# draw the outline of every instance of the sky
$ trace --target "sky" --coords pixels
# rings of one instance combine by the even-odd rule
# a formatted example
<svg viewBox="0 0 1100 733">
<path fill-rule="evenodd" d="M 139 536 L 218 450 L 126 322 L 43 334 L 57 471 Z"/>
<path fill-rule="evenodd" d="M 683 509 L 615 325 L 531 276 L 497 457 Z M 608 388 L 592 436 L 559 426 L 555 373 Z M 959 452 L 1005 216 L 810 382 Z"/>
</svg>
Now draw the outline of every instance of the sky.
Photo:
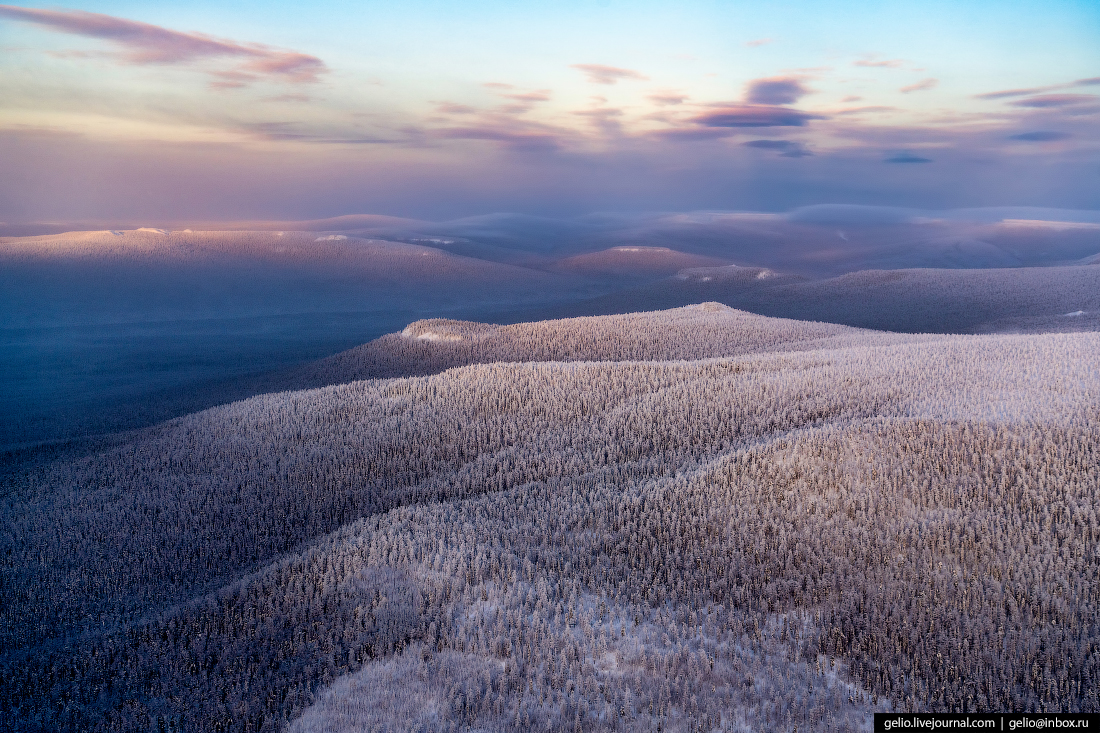
<svg viewBox="0 0 1100 733">
<path fill-rule="evenodd" d="M 991 206 L 1100 209 L 1100 3 L 1085 0 L 733 2 L 618 0 L 531 2 L 493 0 L 462 2 L 215 2 L 0 4 L 0 222 L 148 219 L 307 219 L 353 213 L 375 213 L 437 220 L 497 212 L 568 216 L 600 211 L 781 211 L 816 204 L 856 204 L 940 209 Z"/>
</svg>

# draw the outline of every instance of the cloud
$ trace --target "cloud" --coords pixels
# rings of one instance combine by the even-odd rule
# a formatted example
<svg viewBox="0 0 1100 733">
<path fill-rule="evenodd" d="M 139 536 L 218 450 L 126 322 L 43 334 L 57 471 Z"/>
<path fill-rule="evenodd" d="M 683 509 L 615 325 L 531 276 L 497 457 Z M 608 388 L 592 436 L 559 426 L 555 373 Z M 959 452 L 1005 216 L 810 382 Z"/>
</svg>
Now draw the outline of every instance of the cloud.
<svg viewBox="0 0 1100 733">
<path fill-rule="evenodd" d="M 289 93 L 264 98 L 264 101 L 275 102 L 302 103 L 306 103 L 312 101 L 312 98 L 305 94 Z"/>
<path fill-rule="evenodd" d="M 874 56 L 869 56 L 853 62 L 853 66 L 869 68 L 898 68 L 904 65 L 904 61 L 900 59 L 877 60 Z"/>
<path fill-rule="evenodd" d="M 762 38 L 748 41 L 743 44 L 744 46 L 752 48 L 758 47 L 772 43 L 776 40 L 775 39 L 769 38 Z"/>
<path fill-rule="evenodd" d="M 875 105 L 867 105 L 858 107 L 841 109 L 834 112 L 835 115 L 855 115 L 896 111 L 895 107 Z"/>
<path fill-rule="evenodd" d="M 1097 101 L 1097 97 L 1093 95 L 1081 94 L 1048 94 L 1030 97 L 1010 103 L 1016 107 L 1039 108 L 1056 108 L 1067 107 Z"/>
<path fill-rule="evenodd" d="M 1052 131 L 1034 131 L 1009 136 L 1009 139 L 1028 142 L 1043 142 L 1064 140 L 1072 136 L 1067 133 Z"/>
<path fill-rule="evenodd" d="M 1050 87 L 1044 87 L 1026 88 L 1005 90 L 974 95 L 974 98 L 985 100 L 995 100 L 1037 94 L 1054 89 L 1063 88 L 1058 86 Z"/>
<path fill-rule="evenodd" d="M 329 145 L 386 145 L 405 142 L 399 139 L 365 135 L 355 135 L 327 134 L 321 131 L 302 131 L 288 123 L 280 122 L 241 123 L 238 129 L 257 139 L 268 141 Z"/>
<path fill-rule="evenodd" d="M 539 90 L 533 92 L 509 94 L 502 95 L 503 97 L 526 103 L 534 103 L 548 101 L 551 97 L 549 90 Z"/>
<path fill-rule="evenodd" d="M 648 95 L 647 99 L 661 106 L 678 105 L 686 101 L 689 97 L 683 94 L 671 92 L 661 92 Z"/>
<path fill-rule="evenodd" d="M 477 112 L 476 108 L 467 105 L 450 102 L 441 102 L 436 105 L 436 109 L 440 114 L 453 115 L 459 115 L 472 114 Z"/>
<path fill-rule="evenodd" d="M 588 110 L 576 111 L 572 114 L 588 118 L 592 124 L 594 126 L 609 134 L 617 134 L 621 132 L 622 125 L 617 118 L 621 117 L 623 114 L 622 110 L 615 108 L 599 108 Z"/>
<path fill-rule="evenodd" d="M 196 33 L 184 33 L 153 25 L 102 14 L 73 10 L 48 10 L 0 5 L 0 17 L 27 22 L 58 32 L 105 40 L 122 48 L 123 52 L 117 59 L 129 65 L 187 65 L 211 59 L 232 59 L 238 63 L 232 68 L 210 72 L 217 80 L 211 84 L 216 88 L 238 88 L 264 79 L 292 83 L 315 83 L 327 69 L 323 61 L 314 56 L 291 50 L 277 49 L 261 44 L 250 43 L 246 44 Z"/>
<path fill-rule="evenodd" d="M 798 142 L 786 140 L 777 140 L 761 139 L 749 141 L 742 143 L 743 146 L 759 149 L 777 151 L 782 157 L 799 158 L 813 155 L 805 146 Z"/>
<path fill-rule="evenodd" d="M 932 78 L 927 78 L 903 87 L 898 90 L 902 93 L 908 93 L 931 89 L 938 85 L 938 79 Z"/>
<path fill-rule="evenodd" d="M 442 128 L 433 131 L 434 136 L 445 139 L 481 140 L 505 143 L 511 149 L 520 151 L 555 152 L 560 146 L 557 137 L 545 132 L 528 130 L 503 124 L 487 124 L 458 127 Z"/>
<path fill-rule="evenodd" d="M 932 159 L 922 157 L 909 153 L 900 153 L 886 158 L 883 162 L 901 164 L 907 164 L 928 163 L 933 162 Z"/>
<path fill-rule="evenodd" d="M 672 142 L 688 142 L 711 141 L 729 137 L 736 134 L 735 130 L 717 127 L 706 127 L 702 128 L 678 128 L 659 130 L 648 133 L 649 137 Z"/>
<path fill-rule="evenodd" d="M 598 64 L 574 64 L 570 66 L 583 72 L 590 83 L 612 85 L 623 79 L 647 80 L 648 77 L 634 70 Z"/>
<path fill-rule="evenodd" d="M 771 77 L 754 80 L 748 83 L 746 93 L 746 100 L 754 104 L 777 105 L 791 104 L 810 92 L 797 77 Z"/>
<path fill-rule="evenodd" d="M 768 105 L 733 105 L 694 117 L 691 121 L 706 127 L 739 128 L 794 126 L 804 126 L 807 121 L 824 117 L 784 107 Z"/>
<path fill-rule="evenodd" d="M 1036 95 L 1071 88 L 1075 86 L 1089 86 L 1100 85 L 1100 76 L 1091 78 L 1081 79 L 1067 84 L 1059 84 L 1040 87 L 1013 89 L 975 95 L 975 99 L 992 100 Z M 1036 97 L 1041 100 L 1047 97 L 1079 97 L 1088 95 L 1045 95 L 1045 97 Z M 1057 106 L 1059 105 L 1027 104 L 1015 103 L 1019 106 Z"/>
</svg>

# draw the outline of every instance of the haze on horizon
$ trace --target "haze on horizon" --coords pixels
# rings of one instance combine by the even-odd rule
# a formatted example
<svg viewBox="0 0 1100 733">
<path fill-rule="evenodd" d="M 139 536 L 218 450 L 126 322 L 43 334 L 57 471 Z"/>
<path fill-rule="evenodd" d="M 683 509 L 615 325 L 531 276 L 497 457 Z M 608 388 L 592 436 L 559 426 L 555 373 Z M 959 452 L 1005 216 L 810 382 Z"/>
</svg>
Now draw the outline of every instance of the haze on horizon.
<svg viewBox="0 0 1100 733">
<path fill-rule="evenodd" d="M 1100 209 L 1100 6 L 1087 1 L 1025 2 L 735 3 L 574 2 L 540 3 L 313 3 L 114 2 L 0 5 L 0 222 L 101 221 L 119 217 L 158 219 L 315 219 L 353 212 L 438 220 L 500 212 L 562 217 L 599 211 L 786 210 L 815 204 L 850 204 L 935 209 L 999 206 Z"/>
</svg>

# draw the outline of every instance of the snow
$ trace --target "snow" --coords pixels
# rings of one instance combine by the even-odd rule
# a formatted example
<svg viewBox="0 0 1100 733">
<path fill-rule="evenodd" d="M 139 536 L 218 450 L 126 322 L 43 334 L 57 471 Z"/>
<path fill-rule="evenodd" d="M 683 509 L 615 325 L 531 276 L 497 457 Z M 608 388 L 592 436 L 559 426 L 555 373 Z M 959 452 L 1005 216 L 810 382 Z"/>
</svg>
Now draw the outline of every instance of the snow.
<svg viewBox="0 0 1100 733">
<path fill-rule="evenodd" d="M 144 232 L 160 234 L 166 235 L 170 233 L 168 230 L 164 229 L 143 227 L 135 230 L 139 232 Z"/>
<path fill-rule="evenodd" d="M 337 235 L 333 234 L 316 238 L 314 241 L 320 242 L 321 241 L 342 241 L 347 239 L 347 236 L 343 235 Z"/>
<path fill-rule="evenodd" d="M 455 333 L 443 333 L 432 331 L 424 331 L 417 333 L 410 327 L 405 328 L 401 333 L 403 337 L 419 340 L 437 342 L 442 341 L 446 341 L 450 342 L 463 340 L 463 335 Z"/>
</svg>

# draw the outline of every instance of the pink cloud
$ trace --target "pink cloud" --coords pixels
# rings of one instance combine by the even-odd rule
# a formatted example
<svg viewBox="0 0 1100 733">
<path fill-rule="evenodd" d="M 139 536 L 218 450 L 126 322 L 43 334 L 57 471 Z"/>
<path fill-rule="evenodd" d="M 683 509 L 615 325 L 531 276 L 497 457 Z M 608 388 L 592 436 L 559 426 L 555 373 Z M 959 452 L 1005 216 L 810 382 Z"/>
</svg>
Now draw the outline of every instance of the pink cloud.
<svg viewBox="0 0 1100 733">
<path fill-rule="evenodd" d="M 455 115 L 474 114 L 477 110 L 473 107 L 466 105 L 449 102 L 441 102 L 436 105 L 437 111 L 442 114 Z"/>
<path fill-rule="evenodd" d="M 623 114 L 622 110 L 615 108 L 600 108 L 596 109 L 576 111 L 572 114 L 588 118 L 592 125 L 605 133 L 612 134 L 617 134 L 621 132 L 622 128 L 621 124 L 617 118 L 621 117 Z"/>
<path fill-rule="evenodd" d="M 511 149 L 526 151 L 553 151 L 560 147 L 556 136 L 548 133 L 525 129 L 501 123 L 437 129 L 432 132 L 437 137 L 445 139 L 472 140 L 481 140 L 505 143 Z"/>
<path fill-rule="evenodd" d="M 992 100 L 1035 95 L 1071 88 L 1075 86 L 1083 86 L 1100 85 L 1100 76 L 1091 78 L 1080 79 L 1071 83 L 1051 85 L 1040 87 L 1012 89 L 974 95 L 976 99 Z M 1051 97 L 1064 95 L 1047 95 Z M 1031 105 L 1016 105 L 1020 106 L 1033 106 Z"/>
<path fill-rule="evenodd" d="M 1048 94 L 1030 97 L 1011 103 L 1013 106 L 1033 108 L 1053 108 L 1068 107 L 1098 101 L 1097 97 L 1093 95 L 1079 94 Z"/>
<path fill-rule="evenodd" d="M 648 99 L 656 104 L 663 106 L 678 105 L 683 103 L 689 98 L 687 95 L 671 92 L 661 92 L 652 94 L 647 96 Z"/>
<path fill-rule="evenodd" d="M 853 62 L 853 66 L 869 68 L 900 68 L 905 62 L 900 59 L 877 60 L 873 55 Z"/>
<path fill-rule="evenodd" d="M 709 141 L 725 138 L 737 134 L 736 130 L 711 127 L 701 128 L 676 128 L 654 131 L 647 134 L 651 137 L 672 142 L 686 142 Z"/>
<path fill-rule="evenodd" d="M 278 102 L 303 103 L 312 101 L 312 98 L 304 94 L 284 94 L 265 98 L 265 101 Z"/>
<path fill-rule="evenodd" d="M 515 88 L 511 85 L 490 83 L 482 85 L 493 90 L 503 99 L 512 100 L 512 103 L 499 106 L 494 111 L 501 114 L 510 115 L 516 115 L 525 113 L 531 110 L 536 104 L 547 101 L 551 98 L 551 92 L 547 89 L 536 90 L 527 92 L 511 92 Z"/>
<path fill-rule="evenodd" d="M 931 89 L 938 85 L 938 79 L 932 78 L 927 78 L 901 88 L 898 90 L 903 93 L 908 93 Z"/>
<path fill-rule="evenodd" d="M 749 82 L 746 92 L 746 101 L 754 104 L 775 105 L 789 104 L 812 92 L 802 84 L 801 78 L 790 76 L 757 79 Z"/>
<path fill-rule="evenodd" d="M 590 83 L 611 85 L 616 83 L 620 80 L 647 80 L 648 77 L 634 70 L 598 64 L 574 64 L 570 66 L 583 72 Z"/>
<path fill-rule="evenodd" d="M 974 95 L 976 99 L 991 100 L 995 100 L 1020 96 L 1026 96 L 1050 90 L 1053 87 L 1039 87 L 1037 88 L 1026 88 L 1005 90 Z"/>
<path fill-rule="evenodd" d="M 623 114 L 622 110 L 617 108 L 600 108 L 596 109 L 575 111 L 572 114 L 589 117 L 593 119 L 604 119 L 614 117 L 621 117 Z"/>
<path fill-rule="evenodd" d="M 520 102 L 533 103 L 548 101 L 551 97 L 549 90 L 539 90 L 533 92 L 502 95 L 506 98 L 515 100 Z"/>
<path fill-rule="evenodd" d="M 210 59 L 225 58 L 236 60 L 235 68 L 211 72 L 216 79 L 211 86 L 218 88 L 237 88 L 265 79 L 291 83 L 316 83 L 327 68 L 322 60 L 314 56 L 291 50 L 277 49 L 261 44 L 246 44 L 196 33 L 185 33 L 153 25 L 96 13 L 72 10 L 47 10 L 0 5 L 0 17 L 32 23 L 54 31 L 104 40 L 121 47 L 123 52 L 119 58 L 123 63 L 135 65 L 186 65 Z"/>
<path fill-rule="evenodd" d="M 834 112 L 837 115 L 854 115 L 885 112 L 894 111 L 896 108 L 888 106 L 883 106 L 870 105 L 857 107 L 841 109 Z"/>
<path fill-rule="evenodd" d="M 691 121 L 706 127 L 731 128 L 750 127 L 804 126 L 808 120 L 824 118 L 820 116 L 785 107 L 770 105 L 732 105 L 696 116 Z"/>
</svg>

